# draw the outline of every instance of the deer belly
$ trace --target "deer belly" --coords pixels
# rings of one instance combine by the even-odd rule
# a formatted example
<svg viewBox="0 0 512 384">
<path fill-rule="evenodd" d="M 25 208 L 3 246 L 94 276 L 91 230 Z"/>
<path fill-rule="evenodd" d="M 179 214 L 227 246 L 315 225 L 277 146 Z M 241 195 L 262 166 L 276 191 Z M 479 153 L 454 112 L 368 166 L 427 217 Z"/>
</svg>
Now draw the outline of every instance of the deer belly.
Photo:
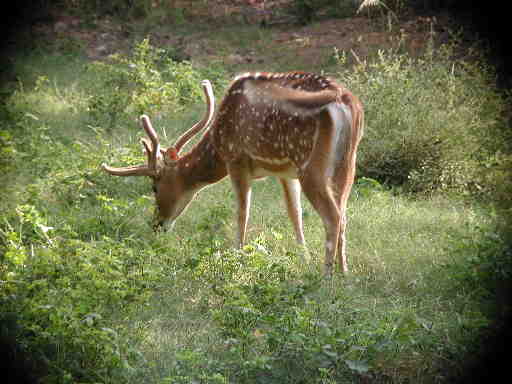
<svg viewBox="0 0 512 384">
<path fill-rule="evenodd" d="M 251 169 L 253 178 L 259 178 L 269 176 L 274 176 L 282 178 L 298 178 L 298 170 L 296 166 L 287 158 L 265 158 L 255 155 L 251 154 L 250 157 L 252 160 L 252 165 Z"/>
</svg>

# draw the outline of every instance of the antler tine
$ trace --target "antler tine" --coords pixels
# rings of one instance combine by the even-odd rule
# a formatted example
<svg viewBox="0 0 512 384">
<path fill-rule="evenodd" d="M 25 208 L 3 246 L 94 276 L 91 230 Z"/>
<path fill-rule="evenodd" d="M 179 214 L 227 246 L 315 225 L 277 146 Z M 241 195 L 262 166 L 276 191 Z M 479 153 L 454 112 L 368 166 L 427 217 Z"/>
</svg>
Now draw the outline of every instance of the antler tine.
<svg viewBox="0 0 512 384">
<path fill-rule="evenodd" d="M 143 145 L 145 154 L 147 155 L 147 163 L 149 164 L 151 160 L 152 152 L 152 147 L 151 145 L 146 138 L 141 138 L 141 142 Z"/>
<path fill-rule="evenodd" d="M 147 176 L 154 177 L 157 173 L 156 165 L 158 156 L 162 156 L 160 153 L 160 149 L 158 137 L 150 122 L 149 118 L 144 114 L 141 118 L 142 124 L 151 141 L 151 145 L 148 140 L 143 137 L 142 142 L 144 146 L 147 154 L 148 160 L 147 164 L 141 165 L 122 167 L 111 167 L 104 163 L 101 165 L 103 170 L 112 175 L 119 176 Z"/>
<path fill-rule="evenodd" d="M 142 141 L 148 153 L 148 168 L 156 172 L 157 160 L 160 154 L 161 157 L 160 150 L 160 146 L 158 137 L 154 129 L 148 116 L 143 114 L 140 118 L 143 127 L 151 141 L 152 145 L 152 148 L 149 148 L 148 142 Z"/>
<path fill-rule="evenodd" d="M 118 168 L 109 166 L 104 163 L 101 165 L 103 170 L 112 175 L 117 176 L 154 176 L 154 171 L 150 169 L 145 165 L 130 166 Z"/>
<path fill-rule="evenodd" d="M 180 150 L 191 138 L 199 132 L 205 127 L 209 126 L 213 118 L 215 107 L 215 101 L 212 86 L 209 80 L 203 80 L 201 84 L 203 88 L 205 94 L 207 105 L 207 111 L 205 115 L 201 121 L 197 123 L 180 137 L 176 142 L 174 146 L 178 155 Z"/>
</svg>

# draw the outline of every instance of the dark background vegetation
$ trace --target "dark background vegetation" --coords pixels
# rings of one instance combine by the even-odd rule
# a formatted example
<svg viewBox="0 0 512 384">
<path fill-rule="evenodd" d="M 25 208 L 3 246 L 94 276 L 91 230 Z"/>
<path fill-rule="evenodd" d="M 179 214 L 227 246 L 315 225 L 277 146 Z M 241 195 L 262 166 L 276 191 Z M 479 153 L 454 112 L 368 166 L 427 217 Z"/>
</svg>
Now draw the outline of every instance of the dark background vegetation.
<svg viewBox="0 0 512 384">
<path fill-rule="evenodd" d="M 441 10 L 450 12 L 465 28 L 468 38 L 478 38 L 486 41 L 490 49 L 488 54 L 490 62 L 496 67 L 498 75 L 498 83 L 504 93 L 512 90 L 512 60 L 510 48 L 510 4 L 505 1 L 473 1 L 411 0 L 410 3 L 419 14 L 434 15 Z M 15 53 L 18 49 L 30 48 L 30 28 L 35 22 L 50 21 L 51 16 L 49 10 L 53 7 L 65 7 L 71 1 L 29 0 L 28 1 L 2 2 L 3 33 L 1 55 L 0 82 L 11 77 L 9 56 Z M 511 341 L 509 325 L 511 319 L 501 318 L 482 335 L 481 342 L 482 349 L 475 352 L 474 359 L 469 359 L 465 377 L 454 378 L 454 382 L 484 382 L 493 377 L 508 377 L 508 366 L 503 363 L 503 358 L 509 357 Z M 33 361 L 16 347 L 16 341 L 3 330 L 14 328 L 15 324 L 1 327 L 2 333 L 0 335 L 2 351 L 0 358 L 8 369 L 6 383 L 26 383 L 37 382 L 36 377 L 45 372 L 45 363 Z M 95 11 L 115 14 L 124 12 L 132 6 L 130 0 L 120 1 L 90 1 L 91 7 L 96 7 Z M 510 287 L 505 285 L 500 288 L 499 297 L 503 305 L 510 305 Z M 314 12 L 315 2 L 298 2 L 307 22 L 309 11 Z M 509 204 L 507 200 L 502 204 Z"/>
</svg>

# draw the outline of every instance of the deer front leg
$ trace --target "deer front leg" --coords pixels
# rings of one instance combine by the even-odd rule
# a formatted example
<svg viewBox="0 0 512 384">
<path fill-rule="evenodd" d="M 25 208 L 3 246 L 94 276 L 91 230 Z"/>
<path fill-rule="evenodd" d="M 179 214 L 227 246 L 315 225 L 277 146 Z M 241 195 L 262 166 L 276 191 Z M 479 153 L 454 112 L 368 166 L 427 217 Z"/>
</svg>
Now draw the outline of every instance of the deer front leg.
<svg viewBox="0 0 512 384">
<path fill-rule="evenodd" d="M 249 176 L 245 169 L 238 164 L 228 164 L 228 169 L 237 200 L 237 213 L 238 217 L 237 238 L 237 247 L 242 248 L 245 242 L 245 237 L 249 214 L 251 199 L 251 188 Z"/>
</svg>

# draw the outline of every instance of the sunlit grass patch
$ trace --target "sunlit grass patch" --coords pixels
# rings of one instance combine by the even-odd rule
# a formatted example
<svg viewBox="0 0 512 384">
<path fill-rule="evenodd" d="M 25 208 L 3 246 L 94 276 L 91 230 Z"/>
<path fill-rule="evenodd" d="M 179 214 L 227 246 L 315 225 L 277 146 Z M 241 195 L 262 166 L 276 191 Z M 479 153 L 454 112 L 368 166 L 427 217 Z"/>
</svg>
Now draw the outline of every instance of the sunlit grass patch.
<svg viewBox="0 0 512 384">
<path fill-rule="evenodd" d="M 374 372 L 426 382 L 439 368 L 439 363 L 432 363 L 427 359 L 441 359 L 459 349 L 458 343 L 468 342 L 471 337 L 461 326 L 479 327 L 487 323 L 486 316 L 467 292 L 452 297 L 452 281 L 448 270 L 439 267 L 450 262 L 454 255 L 451 241 L 471 232 L 472 222 L 486 220 L 477 210 L 449 200 L 416 200 L 379 190 L 351 199 L 350 218 L 350 248 L 351 271 L 347 278 L 337 273 L 331 280 L 322 280 L 320 271 L 323 258 L 323 228 L 318 229 L 321 220 L 313 215 L 307 218 L 307 228 L 317 229 L 306 237 L 318 237 L 319 249 L 312 248 L 313 259 L 309 265 L 297 259 L 289 246 L 294 239 L 285 214 L 279 201 L 270 197 L 280 190 L 271 182 L 257 191 L 266 204 L 256 204 L 256 213 L 263 215 L 257 222 L 270 219 L 271 225 L 253 230 L 252 239 L 244 251 L 236 251 L 225 238 L 228 229 L 218 232 L 219 225 L 228 226 L 234 215 L 231 201 L 211 201 L 210 195 L 198 198 L 197 205 L 209 204 L 210 212 L 222 212 L 220 216 L 204 215 L 199 220 L 204 232 L 187 242 L 184 264 L 190 273 L 173 275 L 173 283 L 164 291 L 172 297 L 185 289 L 174 285 L 186 282 L 195 288 L 188 289 L 188 304 L 179 297 L 161 300 L 147 324 L 154 346 L 166 358 L 184 359 L 176 349 L 177 338 L 186 339 L 191 336 L 190 324 L 204 324 L 211 331 L 199 330 L 185 349 L 194 354 L 196 374 L 204 369 L 211 374 L 216 371 L 207 367 L 214 361 L 216 366 L 233 365 L 231 354 L 216 355 L 219 349 L 228 348 L 241 361 L 233 366 L 232 377 L 251 381 L 253 368 L 277 380 L 295 380 L 289 370 L 298 370 L 291 359 L 304 358 L 299 352 L 342 369 L 346 375 L 357 372 Z M 172 320 L 172 329 L 165 330 L 157 324 L 169 315 Z M 177 366 L 168 366 L 159 373 L 177 374 Z M 303 345 L 302 335 L 310 334 L 311 345 Z M 228 193 L 228 185 L 219 185 L 220 193 Z M 254 364 L 251 369 L 238 365 L 243 363 Z M 178 244 L 171 233 L 169 237 L 171 243 Z M 273 339 L 280 340 L 281 346 L 274 345 Z M 186 213 L 195 216 L 195 208 Z M 370 208 L 374 218 L 367 214 Z M 192 223 L 185 219 L 186 226 Z"/>
<path fill-rule="evenodd" d="M 449 247 L 451 236 L 456 235 L 472 217 L 472 210 L 456 202 L 446 203 L 441 200 L 419 201 L 401 196 L 395 196 L 390 193 L 382 192 L 377 192 L 366 198 L 355 199 L 350 210 L 350 227 L 349 231 L 351 259 L 355 264 L 354 269 L 361 268 L 360 273 L 373 275 L 378 279 L 385 281 L 389 278 L 389 271 L 401 270 L 399 279 L 412 278 L 421 273 L 422 269 L 428 269 L 437 264 L 445 262 L 450 252 Z"/>
</svg>

